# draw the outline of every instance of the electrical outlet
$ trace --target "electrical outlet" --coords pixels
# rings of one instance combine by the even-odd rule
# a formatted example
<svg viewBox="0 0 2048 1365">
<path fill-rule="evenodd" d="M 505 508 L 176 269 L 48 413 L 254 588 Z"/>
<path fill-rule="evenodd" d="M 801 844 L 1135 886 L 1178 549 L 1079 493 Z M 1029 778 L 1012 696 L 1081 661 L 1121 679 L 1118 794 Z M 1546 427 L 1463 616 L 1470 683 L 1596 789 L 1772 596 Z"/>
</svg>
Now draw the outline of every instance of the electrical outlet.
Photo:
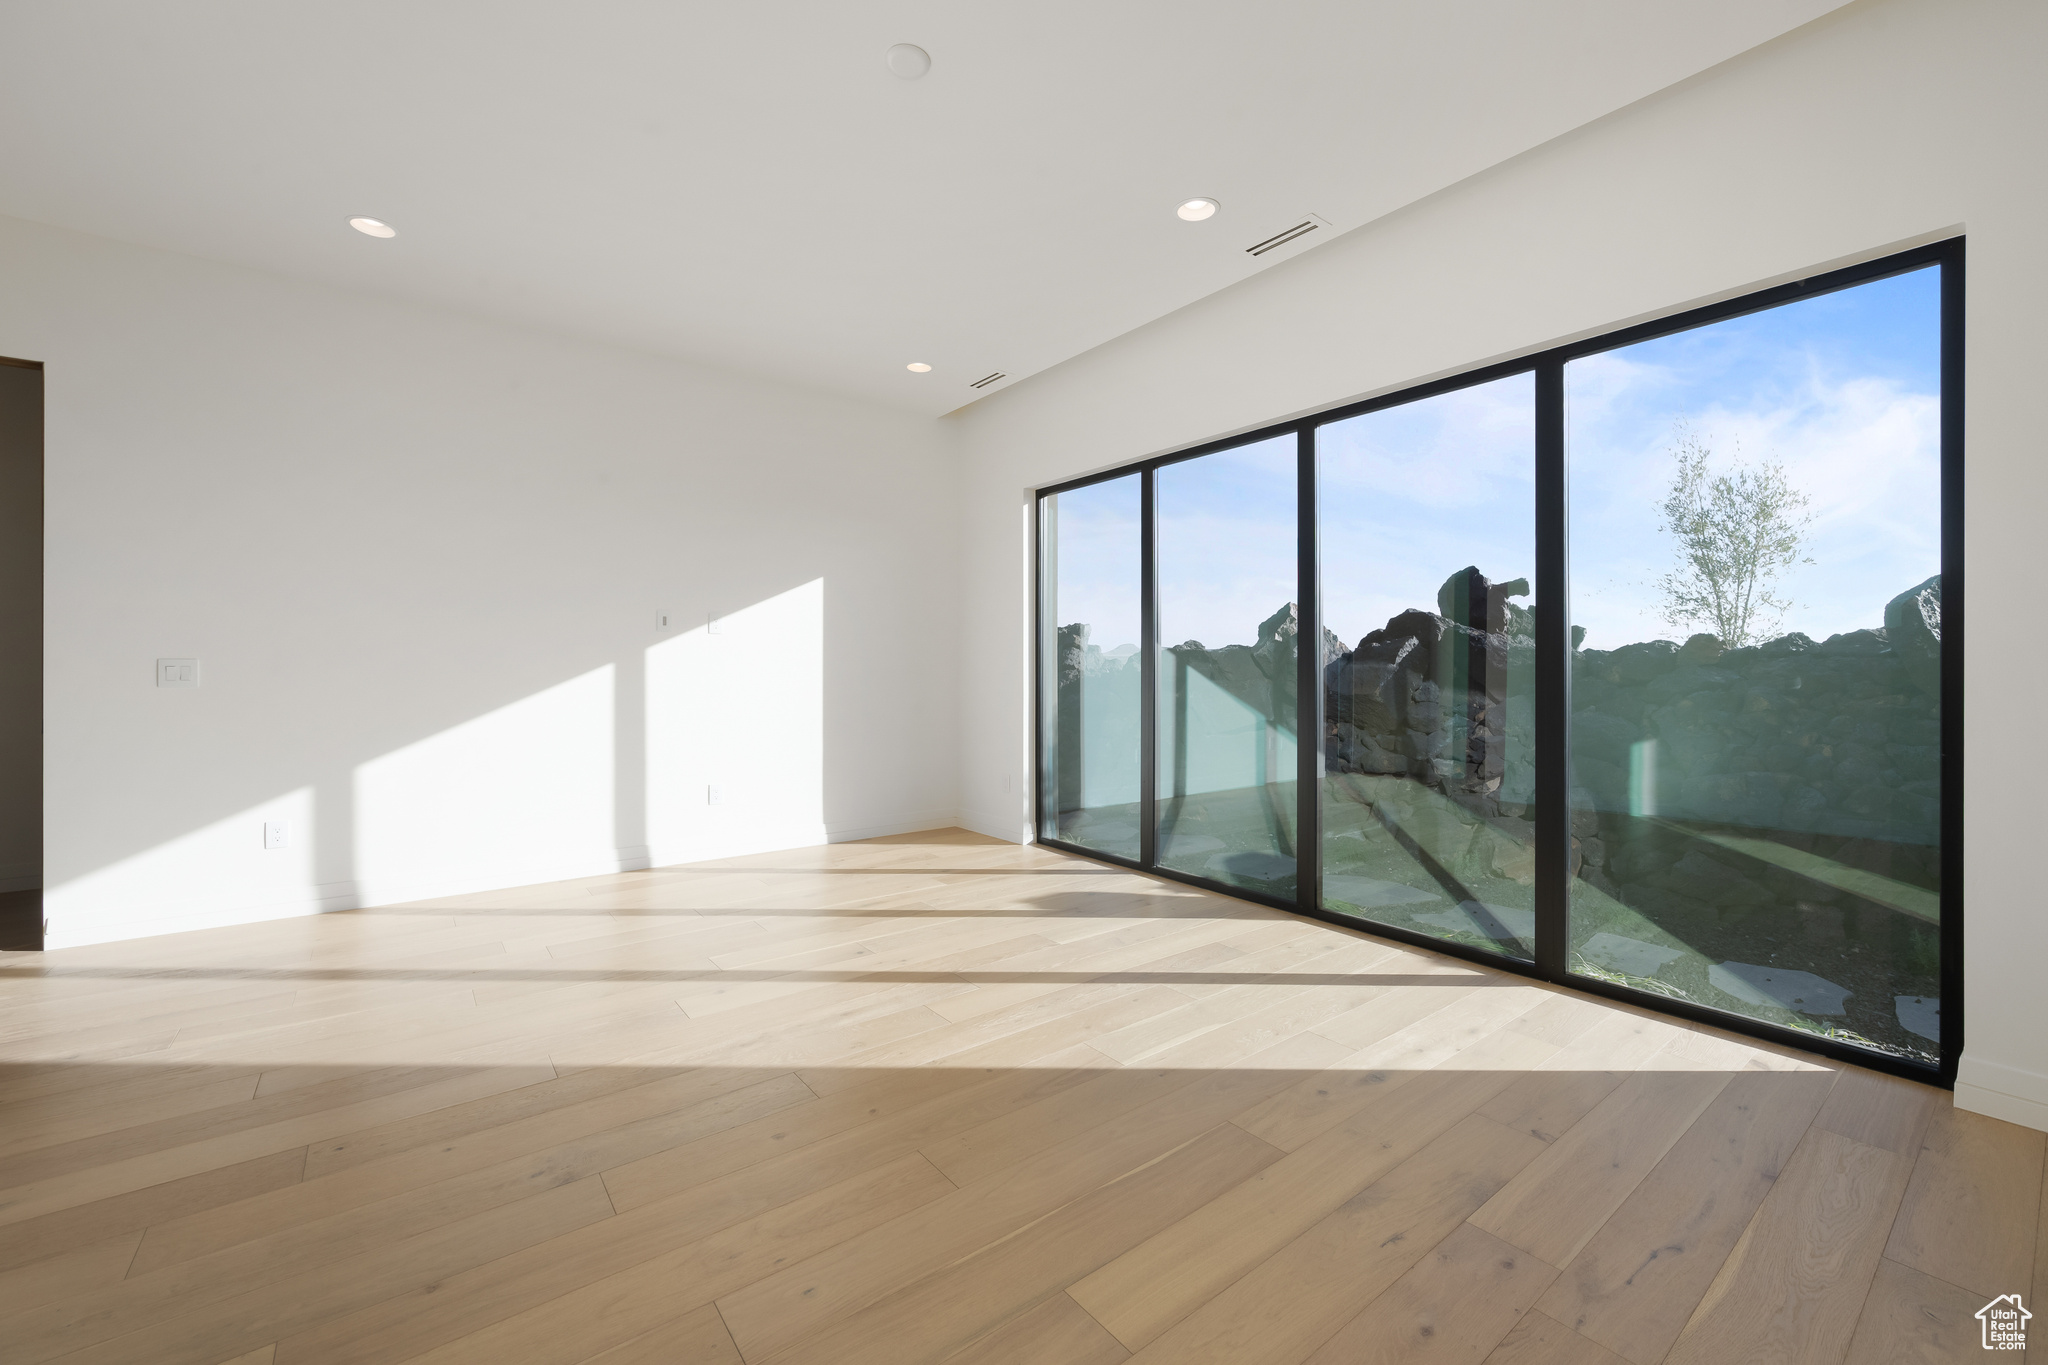
<svg viewBox="0 0 2048 1365">
<path fill-rule="evenodd" d="M 723 634 L 722 619 L 715 615 L 707 616 L 706 634 Z"/>
<path fill-rule="evenodd" d="M 199 684 L 199 660 L 191 658 L 158 658 L 156 662 L 156 685 L 160 688 L 197 688 Z"/>
<path fill-rule="evenodd" d="M 718 785 L 708 785 L 707 790 L 707 805 L 720 805 L 723 801 L 723 791 Z"/>
<path fill-rule="evenodd" d="M 288 822 L 280 821 L 269 821 L 264 823 L 264 846 L 266 850 L 279 850 L 288 848 L 290 843 L 290 827 Z"/>
</svg>

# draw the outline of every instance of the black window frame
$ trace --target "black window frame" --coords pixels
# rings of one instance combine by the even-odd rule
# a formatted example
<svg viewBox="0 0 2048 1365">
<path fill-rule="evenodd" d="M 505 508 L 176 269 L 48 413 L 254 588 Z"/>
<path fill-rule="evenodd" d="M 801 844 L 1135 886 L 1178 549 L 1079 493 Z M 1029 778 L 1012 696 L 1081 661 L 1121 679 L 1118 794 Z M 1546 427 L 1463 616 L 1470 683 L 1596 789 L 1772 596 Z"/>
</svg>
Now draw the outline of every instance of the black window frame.
<svg viewBox="0 0 2048 1365">
<path fill-rule="evenodd" d="M 1033 490 L 1031 733 L 1033 840 L 1047 847 L 1311 918 L 1866 1068 L 1952 1088 L 1964 1043 L 1963 948 L 1964 359 L 1965 237 L 1957 236 L 1282 422 L 1157 455 Z M 1564 367 L 1570 361 L 1928 267 L 1941 267 L 1939 321 L 1942 626 L 1940 747 L 1941 1017 L 1938 1065 L 1927 1064 L 1703 1005 L 1570 973 L 1567 960 L 1570 835 L 1569 770 L 1571 679 L 1568 607 L 1569 521 Z M 1531 962 L 1373 920 L 1327 910 L 1321 904 L 1323 705 L 1315 432 L 1335 422 L 1521 374 L 1533 374 L 1535 387 L 1536 645 L 1535 752 L 1536 953 Z M 1155 475 L 1163 467 L 1294 433 L 1298 471 L 1297 638 L 1309 645 L 1298 650 L 1297 892 L 1292 901 L 1157 865 L 1157 579 L 1155 553 Z M 1046 836 L 1044 713 L 1045 498 L 1134 474 L 1140 474 L 1141 572 L 1140 857 L 1133 860 Z"/>
</svg>

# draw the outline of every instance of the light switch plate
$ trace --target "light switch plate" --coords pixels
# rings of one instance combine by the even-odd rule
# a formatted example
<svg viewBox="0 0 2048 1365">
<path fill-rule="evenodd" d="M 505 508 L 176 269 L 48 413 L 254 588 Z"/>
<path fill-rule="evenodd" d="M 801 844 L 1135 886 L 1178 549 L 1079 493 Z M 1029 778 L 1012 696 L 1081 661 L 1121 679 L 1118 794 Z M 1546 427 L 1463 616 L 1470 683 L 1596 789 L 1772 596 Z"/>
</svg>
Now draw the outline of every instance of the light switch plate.
<svg viewBox="0 0 2048 1365">
<path fill-rule="evenodd" d="M 200 675 L 199 660 L 192 658 L 158 658 L 156 662 L 156 685 L 160 688 L 198 688 Z"/>
<path fill-rule="evenodd" d="M 656 628 L 662 630 L 668 629 L 670 624 L 670 613 L 665 609 L 658 609 L 656 613 Z"/>
<path fill-rule="evenodd" d="M 287 821 L 270 821 L 264 823 L 264 846 L 266 850 L 275 850 L 289 848 L 290 825 Z"/>
</svg>

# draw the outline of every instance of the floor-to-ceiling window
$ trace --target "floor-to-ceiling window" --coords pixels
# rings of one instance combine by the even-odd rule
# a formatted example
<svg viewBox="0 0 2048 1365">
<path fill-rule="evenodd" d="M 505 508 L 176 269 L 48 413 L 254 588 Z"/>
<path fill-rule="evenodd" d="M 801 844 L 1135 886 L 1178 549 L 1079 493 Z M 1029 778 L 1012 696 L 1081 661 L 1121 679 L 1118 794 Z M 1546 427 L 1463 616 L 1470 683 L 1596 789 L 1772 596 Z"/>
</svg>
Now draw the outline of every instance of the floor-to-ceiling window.
<svg viewBox="0 0 2048 1365">
<path fill-rule="evenodd" d="M 1040 611 L 1044 620 L 1058 623 L 1040 653 L 1042 835 L 1096 851 L 1138 859 L 1141 846 L 1141 475 L 1130 474 L 1040 499 L 1041 535 Z"/>
<path fill-rule="evenodd" d="M 1957 593 L 1961 243 L 1914 252 L 1041 493 L 1039 656 L 1040 835 L 1049 841 L 1585 987 L 1906 1071 L 1950 1074 L 1959 1048 Z"/>
<path fill-rule="evenodd" d="M 1323 668 L 1322 900 L 1325 907 L 1511 956 L 1534 959 L 1534 695 L 1534 392 L 1531 374 L 1523 373 L 1321 425 L 1315 429 L 1322 621 L 1326 632 Z"/>
<path fill-rule="evenodd" d="M 1157 833 L 1159 866 L 1292 899 L 1297 878 L 1297 440 L 1292 434 L 1163 466 L 1155 474 L 1155 547 L 1160 648 L 1157 687 L 1159 723 Z"/>
<path fill-rule="evenodd" d="M 1571 616 L 1582 638 L 1572 657 L 1572 969 L 1769 1021 L 1933 1059 L 1939 1044 L 1941 877 L 1941 439 L 1940 268 L 1932 267 L 1572 360 L 1565 367 L 1569 419 Z"/>
</svg>

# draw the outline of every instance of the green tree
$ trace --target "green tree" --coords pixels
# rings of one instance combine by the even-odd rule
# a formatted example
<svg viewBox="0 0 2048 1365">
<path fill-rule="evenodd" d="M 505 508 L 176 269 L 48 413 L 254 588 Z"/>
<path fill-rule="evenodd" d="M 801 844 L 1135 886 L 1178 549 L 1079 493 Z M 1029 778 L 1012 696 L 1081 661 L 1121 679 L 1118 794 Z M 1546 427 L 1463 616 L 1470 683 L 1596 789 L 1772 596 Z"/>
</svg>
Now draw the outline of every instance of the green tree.
<svg viewBox="0 0 2048 1365">
<path fill-rule="evenodd" d="M 1776 593 L 1779 580 L 1794 564 L 1814 562 L 1799 556 L 1813 517 L 1804 513 L 1809 498 L 1791 485 L 1781 464 L 1767 460 L 1752 467 L 1743 463 L 1738 450 L 1730 472 L 1714 473 L 1712 449 L 1705 439 L 1681 424 L 1671 449 L 1677 465 L 1662 507 L 1663 529 L 1677 540 L 1679 567 L 1658 580 L 1664 620 L 1673 626 L 1707 625 L 1727 649 L 1758 643 L 1773 632 L 1793 603 Z"/>
</svg>

